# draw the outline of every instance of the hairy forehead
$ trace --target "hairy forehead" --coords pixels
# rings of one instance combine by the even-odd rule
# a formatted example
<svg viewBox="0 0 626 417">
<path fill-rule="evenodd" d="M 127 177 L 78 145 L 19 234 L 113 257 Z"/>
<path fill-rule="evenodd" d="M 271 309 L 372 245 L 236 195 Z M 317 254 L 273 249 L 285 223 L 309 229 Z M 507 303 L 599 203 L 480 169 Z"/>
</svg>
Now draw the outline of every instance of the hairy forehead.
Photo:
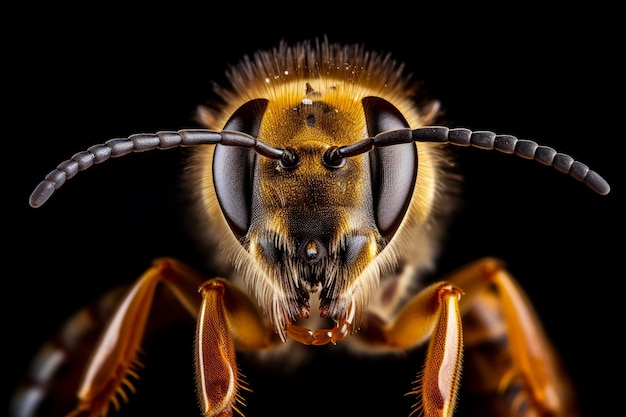
<svg viewBox="0 0 626 417">
<path fill-rule="evenodd" d="M 416 86 L 404 72 L 404 66 L 393 59 L 390 55 L 368 51 L 361 45 L 342 45 L 329 43 L 325 41 L 304 42 L 289 46 L 283 43 L 274 49 L 258 52 L 251 56 L 244 57 L 239 63 L 228 68 L 226 85 L 215 85 L 215 91 L 225 104 L 214 108 L 201 108 L 200 119 L 216 128 L 221 128 L 231 113 L 244 103 L 252 99 L 267 98 L 275 108 L 288 108 L 313 101 L 322 101 L 342 111 L 360 111 L 360 102 L 363 97 L 370 96 L 382 97 L 394 103 L 403 112 L 410 113 L 414 106 L 414 95 Z"/>
</svg>

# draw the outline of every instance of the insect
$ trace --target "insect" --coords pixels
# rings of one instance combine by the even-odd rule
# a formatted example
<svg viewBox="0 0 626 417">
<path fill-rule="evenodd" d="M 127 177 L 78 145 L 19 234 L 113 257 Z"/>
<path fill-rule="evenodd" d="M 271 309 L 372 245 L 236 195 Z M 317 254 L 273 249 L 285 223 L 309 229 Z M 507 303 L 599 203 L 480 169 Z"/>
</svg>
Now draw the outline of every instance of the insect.
<svg viewBox="0 0 626 417">
<path fill-rule="evenodd" d="M 294 356 L 294 351 L 333 343 L 372 354 L 407 350 L 427 345 L 423 366 L 417 364 L 415 381 L 407 381 L 407 393 L 416 400 L 408 413 L 429 416 L 452 416 L 457 408 L 464 352 L 481 355 L 479 344 L 490 343 L 501 365 L 483 369 L 481 384 L 492 390 L 497 415 L 571 416 L 569 384 L 559 368 L 550 343 L 523 290 L 497 259 L 484 258 L 426 286 L 420 278 L 434 268 L 445 226 L 457 203 L 458 177 L 450 165 L 456 148 L 469 146 L 512 154 L 554 167 L 604 196 L 610 189 L 606 181 L 583 163 L 536 142 L 490 132 L 435 126 L 439 106 L 434 102 L 418 105 L 415 90 L 400 64 L 387 55 L 366 51 L 362 45 L 345 46 L 320 40 L 289 45 L 282 42 L 277 48 L 248 57 L 227 72 L 230 85 L 215 87 L 223 103 L 201 108 L 198 116 L 206 128 L 132 135 L 93 146 L 56 166 L 32 192 L 30 204 L 40 208 L 66 181 L 94 165 L 135 152 L 182 147 L 190 149 L 186 183 L 198 221 L 198 233 L 209 247 L 210 263 L 226 276 L 207 276 L 173 258 L 158 258 L 112 308 L 111 317 L 85 368 L 70 416 L 101 416 L 131 400 L 129 393 L 140 372 L 137 356 L 149 321 L 164 306 L 153 302 L 161 286 L 196 319 L 195 366 L 200 414 L 208 416 L 244 415 L 244 399 L 249 393 L 237 362 L 238 352 L 258 353 L 260 360 L 268 356 Z M 38 404 L 28 387 L 18 397 L 15 415 L 28 415 Z M 54 354 L 48 354 L 42 362 L 50 364 Z"/>
</svg>

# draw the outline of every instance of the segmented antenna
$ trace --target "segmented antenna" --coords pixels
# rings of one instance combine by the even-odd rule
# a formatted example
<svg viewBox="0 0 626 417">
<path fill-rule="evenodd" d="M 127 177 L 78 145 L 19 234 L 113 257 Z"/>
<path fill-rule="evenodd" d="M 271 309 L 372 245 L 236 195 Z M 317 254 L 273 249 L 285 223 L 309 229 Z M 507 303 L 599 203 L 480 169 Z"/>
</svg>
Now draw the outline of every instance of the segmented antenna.
<svg viewBox="0 0 626 417">
<path fill-rule="evenodd" d="M 324 161 L 333 166 L 339 166 L 342 159 L 368 152 L 375 148 L 413 142 L 449 143 L 458 146 L 471 146 L 487 150 L 495 150 L 509 154 L 515 154 L 526 159 L 532 159 L 566 174 L 583 183 L 599 194 L 604 195 L 609 194 L 610 186 L 601 176 L 584 164 L 563 153 L 559 153 L 549 147 L 538 145 L 535 141 L 521 139 L 508 135 L 498 135 L 489 131 L 473 131 L 463 128 L 451 128 L 435 126 L 413 129 L 408 128 L 383 132 L 350 145 L 329 148 L 324 155 Z M 245 147 L 252 149 L 260 155 L 279 160 L 286 166 L 296 167 L 298 158 L 293 150 L 276 148 L 245 133 L 233 131 L 217 131 L 202 129 L 186 129 L 177 131 L 163 131 L 152 134 L 137 134 L 124 138 L 111 139 L 103 144 L 94 145 L 86 150 L 78 153 L 60 164 L 44 178 L 32 192 L 29 202 L 32 207 L 37 208 L 44 204 L 58 188 L 78 173 L 104 161 L 131 153 L 210 144 Z"/>
<path fill-rule="evenodd" d="M 123 156 L 133 152 L 143 152 L 157 149 L 161 150 L 179 147 L 186 147 L 209 144 L 218 144 L 251 148 L 261 155 L 274 159 L 293 160 L 294 155 L 287 150 L 276 148 L 264 143 L 245 133 L 233 131 L 215 131 L 204 129 L 186 129 L 177 131 L 163 131 L 152 134 L 135 134 L 125 138 L 117 138 L 109 140 L 104 143 L 92 146 L 85 151 L 79 152 L 60 164 L 39 183 L 30 196 L 29 202 L 32 207 L 37 208 L 44 204 L 51 196 L 57 190 L 69 179 L 73 178 L 77 173 L 109 159 Z"/>
<path fill-rule="evenodd" d="M 534 160 L 544 165 L 550 166 L 563 173 L 568 174 L 575 179 L 582 182 L 598 194 L 605 195 L 610 192 L 610 187 L 606 180 L 586 165 L 573 159 L 571 156 L 558 152 L 552 148 L 540 145 L 531 140 L 519 139 L 511 135 L 498 135 L 489 131 L 474 131 L 464 128 L 451 128 L 436 126 L 413 129 L 409 128 L 383 132 L 373 137 L 368 138 L 350 145 L 331 148 L 326 151 L 325 159 L 335 164 L 343 158 L 349 157 L 368 152 L 374 148 L 415 141 L 420 142 L 448 143 L 458 146 L 471 146 L 486 150 L 495 150 L 508 154 L 514 154 L 523 158 Z"/>
</svg>

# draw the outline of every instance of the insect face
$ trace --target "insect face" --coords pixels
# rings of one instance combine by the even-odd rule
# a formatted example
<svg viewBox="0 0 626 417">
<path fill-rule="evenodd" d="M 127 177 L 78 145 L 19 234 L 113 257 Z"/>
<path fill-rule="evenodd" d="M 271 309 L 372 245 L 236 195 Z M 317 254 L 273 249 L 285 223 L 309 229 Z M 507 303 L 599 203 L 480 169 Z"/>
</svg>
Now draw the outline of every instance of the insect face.
<svg viewBox="0 0 626 417">
<path fill-rule="evenodd" d="M 214 148 L 200 150 L 195 156 L 196 174 L 204 196 L 202 212 L 209 213 L 209 218 L 220 218 L 216 212 L 210 215 L 217 199 L 222 214 L 240 247 L 233 243 L 230 247 L 236 255 L 235 264 L 242 264 L 244 282 L 284 338 L 286 325 L 311 316 L 311 296 L 320 298 L 312 303 L 320 308 L 316 315 L 340 321 L 350 307 L 355 311 L 354 330 L 358 328 L 371 297 L 376 293 L 381 270 L 392 267 L 398 262 L 393 256 L 379 257 L 402 223 L 412 197 L 418 169 L 416 146 L 410 142 L 346 158 L 332 159 L 331 151 L 344 144 L 353 143 L 386 130 L 407 128 L 409 124 L 399 110 L 384 100 L 371 97 L 372 89 L 360 87 L 356 89 L 334 79 L 328 80 L 312 72 L 308 78 L 295 81 L 276 80 L 265 88 L 262 98 L 243 103 L 225 123 L 225 130 L 245 131 L 262 142 L 289 151 L 290 160 L 266 158 L 251 150 L 218 145 Z M 424 151 L 425 169 L 433 168 L 428 162 L 429 152 Z M 432 184 L 422 189 L 433 189 Z"/>
</svg>

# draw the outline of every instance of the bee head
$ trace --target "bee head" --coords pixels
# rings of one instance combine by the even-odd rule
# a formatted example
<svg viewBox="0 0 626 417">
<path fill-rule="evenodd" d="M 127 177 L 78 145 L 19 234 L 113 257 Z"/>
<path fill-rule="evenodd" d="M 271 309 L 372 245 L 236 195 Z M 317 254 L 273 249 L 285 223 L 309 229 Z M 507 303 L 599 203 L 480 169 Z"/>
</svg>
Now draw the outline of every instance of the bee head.
<svg viewBox="0 0 626 417">
<path fill-rule="evenodd" d="M 309 316 L 311 294 L 319 299 L 319 316 L 337 319 L 356 298 L 364 308 L 370 293 L 377 285 L 374 279 L 363 279 L 363 273 L 392 239 L 403 220 L 413 194 L 417 170 L 417 154 L 414 142 L 373 149 L 351 157 L 336 157 L 336 149 L 346 143 L 353 143 L 384 131 L 408 128 L 408 123 L 399 111 L 385 100 L 368 97 L 347 107 L 345 103 L 305 98 L 299 102 L 286 104 L 257 99 L 246 103 L 234 112 L 224 127 L 225 131 L 240 131 L 257 138 L 261 142 L 285 150 L 281 158 L 264 157 L 254 150 L 221 145 L 215 147 L 212 163 L 212 173 L 216 196 L 225 219 L 237 240 L 263 272 L 261 280 L 266 281 L 273 291 L 268 291 L 256 282 L 250 286 L 262 306 L 280 305 L 279 310 L 292 321 Z"/>
</svg>

